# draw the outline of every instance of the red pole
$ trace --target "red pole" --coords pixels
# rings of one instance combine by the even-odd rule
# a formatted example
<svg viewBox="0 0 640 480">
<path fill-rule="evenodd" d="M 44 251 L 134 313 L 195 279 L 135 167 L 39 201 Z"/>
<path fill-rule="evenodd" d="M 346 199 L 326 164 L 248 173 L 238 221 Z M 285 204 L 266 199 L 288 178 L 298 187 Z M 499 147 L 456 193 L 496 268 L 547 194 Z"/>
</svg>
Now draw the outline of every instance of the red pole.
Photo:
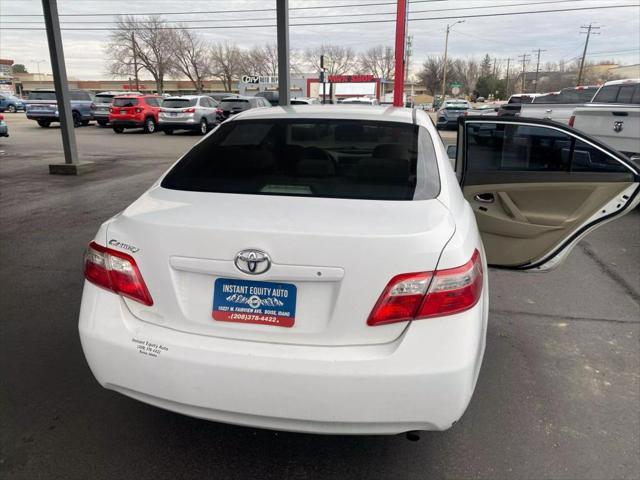
<svg viewBox="0 0 640 480">
<path fill-rule="evenodd" d="M 404 88 L 404 73 L 405 69 L 404 62 L 404 57 L 406 18 L 407 9 L 406 8 L 407 4 L 406 0 L 397 0 L 396 32 L 395 55 L 394 89 L 394 95 L 393 106 L 404 106 L 403 96 Z"/>
</svg>

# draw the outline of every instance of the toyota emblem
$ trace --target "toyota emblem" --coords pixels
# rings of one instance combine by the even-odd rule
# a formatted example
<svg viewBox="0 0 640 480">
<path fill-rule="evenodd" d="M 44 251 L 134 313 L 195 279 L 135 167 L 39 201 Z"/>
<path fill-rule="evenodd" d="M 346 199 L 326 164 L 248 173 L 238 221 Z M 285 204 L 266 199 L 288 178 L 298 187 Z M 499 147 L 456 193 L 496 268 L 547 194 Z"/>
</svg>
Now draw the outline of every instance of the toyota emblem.
<svg viewBox="0 0 640 480">
<path fill-rule="evenodd" d="M 239 270 L 245 273 L 252 275 L 261 274 L 269 270 L 271 264 L 271 260 L 268 254 L 260 250 L 254 249 L 247 249 L 241 251 L 236 255 L 234 263 Z"/>
</svg>

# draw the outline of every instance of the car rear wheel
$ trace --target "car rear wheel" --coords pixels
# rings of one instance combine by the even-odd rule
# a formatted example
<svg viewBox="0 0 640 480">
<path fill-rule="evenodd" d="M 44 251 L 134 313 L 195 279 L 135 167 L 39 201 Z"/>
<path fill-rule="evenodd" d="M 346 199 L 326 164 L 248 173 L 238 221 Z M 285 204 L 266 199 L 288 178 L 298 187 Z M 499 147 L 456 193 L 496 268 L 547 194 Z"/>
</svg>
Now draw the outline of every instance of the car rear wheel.
<svg viewBox="0 0 640 480">
<path fill-rule="evenodd" d="M 166 130 L 163 130 L 166 135 L 171 135 L 173 134 L 173 130 L 169 129 L 164 129 Z"/>
<path fill-rule="evenodd" d="M 79 113 L 74 111 L 72 114 L 73 120 L 73 126 L 75 127 L 79 127 L 81 124 L 81 119 Z"/>
<path fill-rule="evenodd" d="M 124 132 L 124 129 L 125 128 L 117 126 L 119 127 L 113 127 L 113 131 L 116 133 L 120 134 Z"/>
<path fill-rule="evenodd" d="M 39 126 L 43 128 L 47 128 L 49 127 L 51 122 L 47 121 L 40 120 L 37 122 Z"/>
<path fill-rule="evenodd" d="M 203 118 L 200 123 L 200 128 L 199 130 L 201 135 L 205 135 L 208 131 L 208 125 L 206 119 Z"/>
<path fill-rule="evenodd" d="M 144 126 L 144 133 L 154 133 L 156 130 L 156 125 L 154 120 L 152 117 L 148 117 L 145 121 Z"/>
<path fill-rule="evenodd" d="M 106 126 L 108 123 L 108 121 L 106 120 L 98 120 L 97 123 L 102 127 Z"/>
<path fill-rule="evenodd" d="M 85 126 L 89 125 L 90 121 L 91 120 L 84 120 L 81 122 L 83 126 Z"/>
<path fill-rule="evenodd" d="M 17 109 L 15 105 L 9 105 L 7 109 L 8 112 L 11 113 L 16 113 Z"/>
</svg>

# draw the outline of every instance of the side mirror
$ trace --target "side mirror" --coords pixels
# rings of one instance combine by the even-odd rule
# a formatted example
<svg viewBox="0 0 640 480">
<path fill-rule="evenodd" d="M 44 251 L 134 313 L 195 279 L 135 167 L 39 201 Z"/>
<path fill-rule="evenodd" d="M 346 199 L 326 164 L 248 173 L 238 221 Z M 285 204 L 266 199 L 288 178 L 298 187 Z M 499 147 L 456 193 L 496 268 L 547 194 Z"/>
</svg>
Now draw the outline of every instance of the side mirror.
<svg viewBox="0 0 640 480">
<path fill-rule="evenodd" d="M 446 146 L 447 154 L 449 159 L 455 160 L 457 156 L 457 145 L 455 144 L 450 144 Z"/>
</svg>

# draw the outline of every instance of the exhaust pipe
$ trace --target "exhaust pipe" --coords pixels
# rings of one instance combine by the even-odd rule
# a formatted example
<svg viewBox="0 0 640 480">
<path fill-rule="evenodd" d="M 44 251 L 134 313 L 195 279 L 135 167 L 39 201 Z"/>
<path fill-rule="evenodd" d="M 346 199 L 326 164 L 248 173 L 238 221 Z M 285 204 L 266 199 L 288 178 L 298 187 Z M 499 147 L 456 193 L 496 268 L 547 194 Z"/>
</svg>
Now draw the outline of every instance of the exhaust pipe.
<svg viewBox="0 0 640 480">
<path fill-rule="evenodd" d="M 406 439 L 410 441 L 415 442 L 419 441 L 421 437 L 421 432 L 417 430 L 413 431 L 410 431 L 406 432 Z"/>
</svg>

